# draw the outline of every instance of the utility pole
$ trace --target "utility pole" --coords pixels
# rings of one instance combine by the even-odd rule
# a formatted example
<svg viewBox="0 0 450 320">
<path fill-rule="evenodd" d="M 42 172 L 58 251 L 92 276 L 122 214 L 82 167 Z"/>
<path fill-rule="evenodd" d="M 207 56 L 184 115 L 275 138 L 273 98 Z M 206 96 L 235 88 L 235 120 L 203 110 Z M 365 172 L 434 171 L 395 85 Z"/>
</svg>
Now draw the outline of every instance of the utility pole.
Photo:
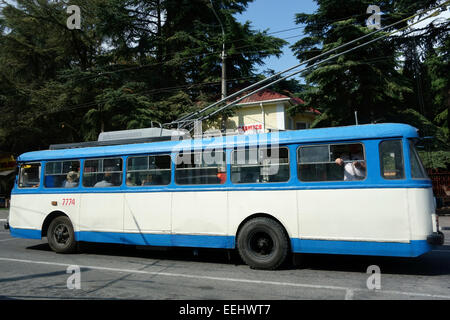
<svg viewBox="0 0 450 320">
<path fill-rule="evenodd" d="M 221 27 L 222 33 L 222 56 L 221 54 L 222 62 L 222 66 L 221 87 L 221 96 L 223 100 L 227 95 L 226 80 L 226 63 L 225 42 L 225 31 L 222 23 L 218 15 L 215 10 L 213 5 L 212 0 L 210 0 L 211 5 L 214 13 Z"/>
</svg>

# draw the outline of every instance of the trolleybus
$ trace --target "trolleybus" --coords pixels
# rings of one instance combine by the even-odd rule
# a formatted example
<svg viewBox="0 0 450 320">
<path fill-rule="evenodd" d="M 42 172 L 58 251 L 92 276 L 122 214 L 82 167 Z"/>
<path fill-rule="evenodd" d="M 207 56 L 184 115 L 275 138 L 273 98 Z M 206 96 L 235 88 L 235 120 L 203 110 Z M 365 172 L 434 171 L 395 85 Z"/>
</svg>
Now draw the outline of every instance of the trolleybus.
<svg viewBox="0 0 450 320">
<path fill-rule="evenodd" d="M 244 262 L 254 268 L 276 269 L 293 253 L 340 254 L 406 257 L 418 257 L 444 241 L 439 229 L 431 183 L 414 148 L 419 136 L 416 128 L 402 124 L 372 124 L 364 125 L 185 140 L 93 146 L 31 152 L 23 154 L 18 158 L 18 173 L 12 195 L 8 226 L 13 237 L 35 239 L 46 237 L 51 248 L 58 253 L 75 252 L 78 242 L 118 243 L 134 245 L 237 249 Z"/>
</svg>

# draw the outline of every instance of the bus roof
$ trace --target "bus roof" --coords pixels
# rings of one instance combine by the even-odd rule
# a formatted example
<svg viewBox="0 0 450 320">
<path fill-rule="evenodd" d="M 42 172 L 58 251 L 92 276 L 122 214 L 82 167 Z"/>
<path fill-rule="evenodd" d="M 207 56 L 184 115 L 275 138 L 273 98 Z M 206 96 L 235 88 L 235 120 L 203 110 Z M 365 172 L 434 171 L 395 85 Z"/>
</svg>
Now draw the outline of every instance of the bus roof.
<svg viewBox="0 0 450 320">
<path fill-rule="evenodd" d="M 24 162 L 47 160 L 61 160 L 83 158 L 97 158 L 115 156 L 147 154 L 150 153 L 166 153 L 191 150 L 228 148 L 250 146 L 280 144 L 303 143 L 332 142 L 400 137 L 413 138 L 418 138 L 418 130 L 410 125 L 402 124 L 369 124 L 363 125 L 312 129 L 276 132 L 251 135 L 236 135 L 211 138 L 183 140 L 108 146 L 55 150 L 47 150 L 24 153 L 18 157 L 17 161 Z"/>
</svg>

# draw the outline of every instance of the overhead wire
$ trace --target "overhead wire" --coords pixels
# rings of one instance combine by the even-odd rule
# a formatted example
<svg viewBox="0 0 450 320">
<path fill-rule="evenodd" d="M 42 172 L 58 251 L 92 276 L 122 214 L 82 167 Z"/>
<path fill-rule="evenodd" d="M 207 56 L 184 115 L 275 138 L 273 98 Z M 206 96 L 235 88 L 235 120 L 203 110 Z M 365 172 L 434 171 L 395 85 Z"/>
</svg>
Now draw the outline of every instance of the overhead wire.
<svg viewBox="0 0 450 320">
<path fill-rule="evenodd" d="M 180 86 L 163 88 L 148 90 L 137 93 L 144 94 L 152 94 L 164 92 L 169 92 L 172 90 L 179 90 L 185 88 L 193 88 L 201 86 L 217 84 L 220 82 L 218 81 L 216 82 L 208 82 L 197 84 L 188 84 Z M 97 100 L 77 105 L 71 106 L 70 107 L 40 114 L 39 116 L 47 114 L 58 113 L 58 112 L 69 111 L 78 109 L 91 107 L 99 104 L 100 103 L 108 101 L 108 99 L 103 100 Z M 315 57 L 310 60 L 318 59 L 320 57 L 326 54 L 330 53 L 348 45 L 355 42 L 367 37 L 375 33 L 374 32 L 349 42 Z M 301 65 L 306 64 L 309 60 L 308 60 L 300 64 L 261 81 L 257 83 L 264 82 L 277 76 L 281 74 L 294 69 Z M 238 80 L 254 78 L 255 77 L 245 77 L 243 78 L 231 79 L 228 81 L 234 81 Z M 283 80 L 294 75 L 292 74 L 277 81 L 271 84 L 271 85 Z M 255 85 L 253 85 L 241 90 L 242 91 L 248 90 Z M 227 96 L 225 100 L 230 99 L 233 95 L 237 95 L 237 92 L 231 96 Z M 401 21 L 398 22 L 384 28 L 391 27 L 396 24 L 400 23 Z M 414 15 L 414 16 L 407 18 L 408 20 L 418 15 L 419 14 Z M 302 72 L 305 70 L 301 70 L 295 74 Z M 415 23 L 420 23 L 423 19 Z M 260 88 L 261 91 L 264 88 Z M 398 31 L 392 32 L 397 33 Z M 378 32 L 382 30 L 377 30 Z M 244 96 L 241 100 L 245 98 Z M 449 0 L 446 3 L 450 2 Z M 232 103 L 234 104 L 238 102 Z"/>
<path fill-rule="evenodd" d="M 170 123 L 167 123 L 168 126 L 177 124 L 179 127 L 183 128 L 186 122 L 192 122 L 193 117 L 203 113 L 208 110 L 244 93 L 245 92 L 258 86 L 270 80 L 276 79 L 278 77 L 283 74 L 298 68 L 303 65 L 310 63 L 331 53 L 346 47 L 354 43 L 362 40 L 387 29 L 412 19 L 427 12 L 444 6 L 450 2 L 450 1 L 447 1 L 443 4 L 431 9 L 426 10 L 423 12 L 419 12 L 409 17 L 400 20 L 392 24 L 376 30 L 365 35 L 322 53 L 301 63 L 271 76 L 237 92 L 221 100 L 195 112 L 184 116 Z M 262 87 L 222 108 L 218 110 L 220 111 L 227 107 L 237 103 L 249 96 L 274 84 L 300 73 L 304 71 L 303 69 L 301 70 L 275 81 L 268 85 Z M 341 55 L 350 52 L 360 47 L 361 45 L 340 54 Z M 418 21 L 413 24 L 414 25 L 430 17 L 431 15 L 426 18 Z M 389 36 L 394 34 L 400 31 L 400 29 L 390 33 Z M 363 46 L 375 42 L 373 41 L 369 41 Z M 387 36 L 383 36 L 375 40 L 377 41 Z M 320 63 L 322 63 L 331 59 L 326 59 Z M 412 25 L 401 28 L 406 29 Z M 215 114 L 218 112 L 212 112 Z M 437 12 L 433 14 L 439 13 Z"/>
<path fill-rule="evenodd" d="M 110 71 L 102 72 L 97 75 L 92 75 L 77 79 L 79 81 L 102 76 L 107 74 L 137 70 L 144 68 L 165 64 L 178 60 L 179 58 L 173 58 L 167 61 L 147 64 L 139 66 Z M 221 54 L 222 50 L 198 54 L 185 57 L 181 58 L 181 60 L 188 60 L 196 57 L 212 55 Z M 351 18 L 367 15 L 368 14 L 358 14 L 339 19 L 331 20 L 327 20 L 320 23 L 321 25 L 325 25 L 331 23 Z M 271 35 L 290 31 L 300 29 L 305 29 L 307 26 L 300 26 L 267 33 L 266 35 Z M 225 44 L 230 44 L 241 41 L 245 41 L 247 38 L 239 38 L 241 39 L 236 39 L 225 41 Z M 241 46 L 233 49 L 241 49 L 249 47 L 254 47 L 255 44 L 262 44 L 262 42 L 257 42 L 250 45 Z M 284 38 L 278 38 L 284 40 L 288 40 L 293 38 L 302 36 L 302 34 L 297 35 Z M 164 58 L 174 54 L 181 53 L 180 51 L 173 51 L 166 54 Z M 223 43 L 218 43 L 216 44 L 210 44 L 210 47 L 219 46 Z M 195 48 L 191 48 L 191 50 L 202 49 L 205 47 L 197 47 Z"/>
<path fill-rule="evenodd" d="M 248 97 L 279 82 L 287 79 L 295 75 L 300 73 L 336 58 L 380 40 L 386 38 L 411 27 L 431 17 L 438 15 L 440 11 L 436 11 L 417 21 L 398 30 L 393 31 L 389 33 L 342 52 L 315 63 L 307 67 L 287 75 L 259 88 L 216 110 L 207 115 L 194 120 L 195 121 L 202 121 L 210 118 L 219 112 L 236 104 Z M 374 34 L 377 32 L 371 32 L 371 33 L 342 45 L 323 54 L 308 60 L 314 60 L 325 54 L 336 51 L 336 49 L 341 48 Z M 378 32 L 387 28 L 400 23 L 411 19 L 419 15 L 423 15 L 423 11 L 407 18 L 401 20 L 387 27 L 379 29 Z M 179 122 L 183 122 L 182 128 L 186 126 L 185 123 L 193 123 L 192 117 L 183 119 Z M 450 1 L 446 1 L 444 4 L 425 11 L 426 12 L 440 8 L 450 3 Z M 305 64 L 305 62 L 301 64 L 288 69 L 278 74 L 285 73 L 294 69 L 301 65 Z M 255 86 L 250 86 L 233 95 L 235 96 L 249 90 L 249 88 Z M 230 96 L 221 100 L 222 102 L 230 99 L 232 97 Z M 215 107 L 219 104 L 217 103 L 210 105 Z M 208 110 L 210 106 L 201 110 Z M 195 116 L 198 112 L 192 114 Z M 173 122 L 177 124 L 177 121 Z M 172 123 L 167 124 L 171 125 Z"/>
<path fill-rule="evenodd" d="M 355 42 L 363 39 L 382 30 L 377 30 L 377 31 L 349 42 L 341 46 L 328 51 L 321 54 L 300 64 L 263 80 L 263 83 L 280 75 L 321 57 L 325 55 L 349 45 Z M 144 93 L 153 93 L 166 92 L 172 89 L 177 90 L 181 88 L 185 88 L 208 85 L 213 83 L 202 83 L 198 84 L 191 84 L 175 87 L 162 88 L 141 92 Z M 67 110 L 74 110 L 74 108 L 84 108 L 93 106 L 102 101 L 95 100 L 97 101 L 88 102 L 83 104 L 73 106 L 66 109 L 61 109 L 54 112 L 61 112 Z M 150 66 L 149 64 L 144 66 L 140 66 L 102 73 L 98 75 L 94 75 L 91 77 L 96 77 L 112 73 L 127 71 L 144 67 Z M 424 13 L 421 12 L 392 24 L 382 29 L 386 29 L 392 27 L 401 22 L 405 21 Z M 297 29 L 303 29 L 306 27 L 297 27 L 273 32 L 267 34 L 273 34 L 285 32 Z M 219 52 L 211 52 L 183 58 L 184 59 L 190 59 L 194 57 L 216 54 Z M 237 95 L 237 92 L 233 95 L 225 98 L 217 103 L 223 102 Z M 253 88 L 261 82 L 248 87 L 240 91 L 241 94 L 245 90 Z M 233 54 L 253 53 L 257 53 L 253 51 L 244 52 L 236 52 Z M 235 48 L 236 49 L 240 49 L 254 45 L 247 45 Z M 439 7 L 443 6 L 450 2 L 450 1 L 447 1 Z M 363 16 L 361 15 L 355 15 L 346 18 L 351 18 L 357 16 Z M 238 39 L 230 42 L 236 42 L 244 39 Z M 332 22 L 331 20 L 322 23 L 324 24 Z M 339 21 L 343 19 L 341 18 L 333 21 Z M 426 12 L 434 9 L 430 9 L 424 12 Z M 250 79 L 254 77 L 246 77 Z M 157 65 L 156 63 L 151 65 Z M 85 77 L 80 79 L 86 79 Z M 181 120 L 185 120 L 182 117 Z"/>
<path fill-rule="evenodd" d="M 148 90 L 142 91 L 137 91 L 132 93 L 143 95 L 146 94 L 154 94 L 178 91 L 182 89 L 190 89 L 202 87 L 212 85 L 220 85 L 221 81 L 210 81 L 206 82 L 187 84 L 179 86 L 175 86 Z M 76 105 L 73 105 L 68 107 L 50 111 L 42 112 L 37 115 L 36 118 L 41 116 L 63 112 L 89 108 L 106 102 L 110 99 L 103 99 L 91 101 Z M 233 81 L 246 80 L 260 77 L 257 75 L 255 76 L 244 77 L 231 79 L 228 81 Z"/>
</svg>

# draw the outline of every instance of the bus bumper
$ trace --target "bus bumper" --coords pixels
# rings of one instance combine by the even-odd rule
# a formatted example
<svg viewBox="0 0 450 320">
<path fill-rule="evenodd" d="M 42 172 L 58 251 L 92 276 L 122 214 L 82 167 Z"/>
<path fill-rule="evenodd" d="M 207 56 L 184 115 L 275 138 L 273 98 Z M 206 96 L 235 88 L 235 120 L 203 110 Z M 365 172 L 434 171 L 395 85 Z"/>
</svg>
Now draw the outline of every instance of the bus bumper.
<svg viewBox="0 0 450 320">
<path fill-rule="evenodd" d="M 444 234 L 441 232 L 433 232 L 432 234 L 427 237 L 427 240 L 428 244 L 433 245 L 443 245 L 444 241 Z"/>
</svg>

